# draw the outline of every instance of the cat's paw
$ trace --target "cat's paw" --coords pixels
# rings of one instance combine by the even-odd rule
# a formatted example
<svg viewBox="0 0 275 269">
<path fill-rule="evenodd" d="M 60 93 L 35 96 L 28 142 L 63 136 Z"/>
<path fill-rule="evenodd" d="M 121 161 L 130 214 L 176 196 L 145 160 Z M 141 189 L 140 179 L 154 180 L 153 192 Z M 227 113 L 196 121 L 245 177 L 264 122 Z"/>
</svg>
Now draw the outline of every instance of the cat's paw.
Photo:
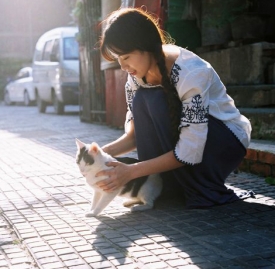
<svg viewBox="0 0 275 269">
<path fill-rule="evenodd" d="M 143 204 L 141 205 L 136 205 L 132 207 L 131 208 L 131 212 L 143 211 L 153 209 L 153 205 L 147 204 Z"/>
<path fill-rule="evenodd" d="M 130 207 L 134 205 L 135 204 L 137 203 L 130 201 L 125 201 L 127 202 L 123 202 L 123 206 L 126 207 Z"/>
<path fill-rule="evenodd" d="M 124 202 L 123 203 L 124 208 L 125 207 L 129 207 L 133 206 L 137 204 L 142 204 L 142 202 L 140 200 L 136 199 L 131 199 L 129 200 L 128 200 Z"/>
<path fill-rule="evenodd" d="M 89 211 L 85 213 L 85 217 L 95 217 L 96 215 L 93 211 Z"/>
</svg>

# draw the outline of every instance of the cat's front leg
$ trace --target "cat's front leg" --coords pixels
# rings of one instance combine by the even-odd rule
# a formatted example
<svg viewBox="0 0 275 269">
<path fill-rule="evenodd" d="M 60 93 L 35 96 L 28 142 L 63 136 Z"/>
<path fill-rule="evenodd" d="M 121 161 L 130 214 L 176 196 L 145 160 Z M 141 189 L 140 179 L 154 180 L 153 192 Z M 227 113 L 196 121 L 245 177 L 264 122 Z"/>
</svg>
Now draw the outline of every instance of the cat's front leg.
<svg viewBox="0 0 275 269">
<path fill-rule="evenodd" d="M 103 192 L 101 194 L 100 199 L 96 204 L 92 211 L 85 215 L 88 217 L 96 216 L 100 214 L 108 205 L 117 195 L 119 191 L 119 190 L 111 193 Z"/>
<path fill-rule="evenodd" d="M 97 216 L 94 214 L 94 210 L 96 207 L 101 198 L 102 194 L 102 193 L 96 190 L 94 190 L 93 197 L 91 204 L 91 206 L 90 211 L 87 211 L 85 215 L 86 217 L 90 217 Z"/>
<path fill-rule="evenodd" d="M 87 211 L 85 214 L 85 217 L 95 217 L 96 216 L 92 210 L 91 211 Z"/>
</svg>

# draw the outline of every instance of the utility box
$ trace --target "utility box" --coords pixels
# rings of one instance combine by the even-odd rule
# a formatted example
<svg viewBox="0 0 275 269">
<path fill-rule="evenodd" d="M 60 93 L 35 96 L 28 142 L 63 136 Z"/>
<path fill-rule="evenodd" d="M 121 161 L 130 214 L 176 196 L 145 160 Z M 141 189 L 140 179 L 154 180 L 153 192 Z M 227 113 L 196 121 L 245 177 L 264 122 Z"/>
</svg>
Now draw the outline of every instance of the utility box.
<svg viewBox="0 0 275 269">
<path fill-rule="evenodd" d="M 127 78 L 127 73 L 119 69 L 109 69 L 105 71 L 106 94 L 106 122 L 108 125 L 122 129 L 124 125 L 126 112 L 127 111 L 125 95 L 125 85 Z"/>
</svg>

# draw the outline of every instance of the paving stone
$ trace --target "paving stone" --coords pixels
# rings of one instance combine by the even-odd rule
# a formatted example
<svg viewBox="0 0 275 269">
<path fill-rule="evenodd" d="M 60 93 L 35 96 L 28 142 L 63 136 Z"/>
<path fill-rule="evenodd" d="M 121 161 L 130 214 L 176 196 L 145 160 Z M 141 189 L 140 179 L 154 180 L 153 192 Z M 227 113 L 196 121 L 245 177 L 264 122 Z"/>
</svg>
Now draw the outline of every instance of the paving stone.
<svg viewBox="0 0 275 269">
<path fill-rule="evenodd" d="M 1 260 L 0 261 L 0 268 L 4 266 L 7 266 L 8 264 L 8 263 L 5 259 L 4 261 L 4 256 L 1 257 L 0 255 Z"/>
<path fill-rule="evenodd" d="M 69 266 L 68 269 L 90 269 L 92 268 L 88 265 L 76 265 L 72 266 Z"/>
<path fill-rule="evenodd" d="M 77 246 L 76 245 L 75 250 L 80 253 L 82 252 L 91 250 L 92 248 L 91 244 L 84 244 L 86 245 Z"/>
<path fill-rule="evenodd" d="M 71 253 L 70 254 L 74 253 L 74 250 L 73 249 L 68 247 L 68 248 L 55 249 L 55 253 L 59 256 L 60 255 L 67 254 Z"/>
<path fill-rule="evenodd" d="M 156 256 L 152 255 L 147 255 L 149 256 L 144 256 L 138 257 L 138 260 L 143 263 L 146 264 L 155 262 L 159 262 L 162 260 L 160 259 Z"/>
<path fill-rule="evenodd" d="M 90 264 L 92 268 L 97 269 L 105 269 L 112 268 L 112 269 L 114 268 L 112 264 L 108 261 L 100 261 L 102 262 L 90 263 Z"/>
<path fill-rule="evenodd" d="M 43 269 L 59 269 L 63 268 L 64 269 L 64 265 L 62 263 L 58 262 L 53 262 L 55 263 L 48 263 L 43 265 Z"/>
<path fill-rule="evenodd" d="M 241 269 L 257 266 L 261 268 L 272 268 L 275 263 L 275 230 L 274 226 L 275 216 L 275 188 L 266 185 L 263 178 L 245 173 L 233 174 L 229 176 L 226 184 L 235 190 L 252 189 L 257 192 L 257 199 L 250 199 L 240 202 L 204 210 L 183 210 L 182 201 L 175 199 L 158 203 L 155 209 L 145 212 L 130 213 L 128 209 L 122 206 L 123 199 L 117 197 L 104 211 L 102 215 L 92 218 L 86 218 L 84 214 L 89 207 L 92 196 L 92 190 L 87 188 L 75 164 L 75 156 L 76 148 L 74 140 L 76 136 L 86 141 L 96 141 L 102 145 L 119 137 L 124 131 L 112 129 L 106 126 L 80 122 L 77 114 L 63 116 L 37 113 L 35 107 L 7 106 L 0 105 L 0 165 L 0 212 L 3 213 L 9 224 L 0 216 L 0 269 L 7 268 L 14 262 L 14 269 L 33 269 L 36 260 L 42 269 L 86 269 L 90 268 L 135 269 L 182 268 Z M 13 244 L 14 238 L 23 246 L 24 250 Z M 32 121 L 25 121 L 26 117 L 31 117 Z M 13 229 L 17 234 L 11 233 Z"/>
<path fill-rule="evenodd" d="M 167 249 L 163 248 L 159 248 L 157 249 L 151 249 L 151 252 L 156 255 L 169 254 L 170 254 L 170 251 Z"/>
<path fill-rule="evenodd" d="M 89 257 L 85 257 L 84 260 L 88 263 L 93 263 L 100 262 L 105 260 L 105 258 L 104 258 L 99 254 L 94 256 Z"/>
<path fill-rule="evenodd" d="M 43 265 L 46 264 L 55 263 L 59 262 L 59 259 L 55 256 L 50 257 L 42 258 L 38 259 L 39 264 Z"/>
<path fill-rule="evenodd" d="M 138 264 L 127 264 L 125 265 L 119 265 L 118 264 L 117 269 L 136 269 L 140 268 Z"/>
<path fill-rule="evenodd" d="M 68 260 L 64 261 L 64 264 L 68 267 L 70 267 L 80 265 L 85 265 L 84 261 L 81 259 L 77 258 L 77 259 Z"/>
<path fill-rule="evenodd" d="M 47 257 L 51 257 L 55 256 L 55 253 L 50 250 L 46 251 L 39 252 L 35 253 L 34 254 L 32 248 L 31 251 L 33 253 L 33 257 L 36 259 L 44 258 Z"/>
</svg>

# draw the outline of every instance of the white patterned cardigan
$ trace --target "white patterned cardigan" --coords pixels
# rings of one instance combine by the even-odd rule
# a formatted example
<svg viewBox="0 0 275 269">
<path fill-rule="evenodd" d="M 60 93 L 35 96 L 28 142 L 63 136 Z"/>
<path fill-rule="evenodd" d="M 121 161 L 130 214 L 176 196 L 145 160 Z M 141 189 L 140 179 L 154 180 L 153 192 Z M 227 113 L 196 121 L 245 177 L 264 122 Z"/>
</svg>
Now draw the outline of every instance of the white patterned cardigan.
<svg viewBox="0 0 275 269">
<path fill-rule="evenodd" d="M 225 124 L 235 135 L 247 149 L 250 141 L 251 127 L 249 120 L 241 114 L 235 106 L 233 99 L 226 93 L 226 88 L 215 71 L 210 64 L 191 52 L 185 49 L 179 47 L 180 53 L 173 66 L 170 74 L 171 80 L 174 84 L 178 92 L 179 97 L 182 102 L 181 122 L 179 127 L 181 131 L 178 141 L 174 149 L 174 155 L 180 162 L 193 165 L 201 162 L 207 137 L 208 127 L 208 114 L 224 122 Z M 132 103 L 135 93 L 140 86 L 145 87 L 158 87 L 161 85 L 154 85 L 145 84 L 142 80 L 129 75 L 125 87 L 128 110 L 126 117 L 126 121 L 125 128 L 127 133 L 127 123 L 133 119 L 132 110 Z"/>
</svg>

